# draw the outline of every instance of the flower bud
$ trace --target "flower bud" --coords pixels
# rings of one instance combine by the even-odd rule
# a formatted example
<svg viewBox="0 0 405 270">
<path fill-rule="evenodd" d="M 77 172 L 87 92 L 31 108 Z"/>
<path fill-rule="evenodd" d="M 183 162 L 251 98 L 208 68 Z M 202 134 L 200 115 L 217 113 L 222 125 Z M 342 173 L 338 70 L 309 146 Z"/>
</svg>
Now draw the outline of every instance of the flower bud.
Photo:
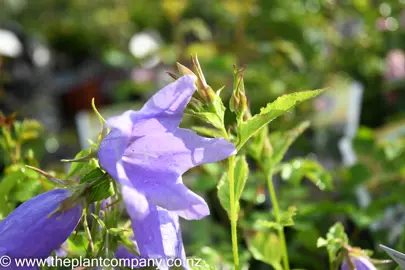
<svg viewBox="0 0 405 270">
<path fill-rule="evenodd" d="M 243 76 L 244 66 L 242 69 L 238 70 L 237 71 L 236 66 L 234 66 L 234 77 L 235 75 L 233 93 L 230 100 L 230 109 L 231 111 L 236 113 L 238 119 L 243 119 L 243 117 L 248 109 L 247 100 L 245 92 Z"/>
</svg>

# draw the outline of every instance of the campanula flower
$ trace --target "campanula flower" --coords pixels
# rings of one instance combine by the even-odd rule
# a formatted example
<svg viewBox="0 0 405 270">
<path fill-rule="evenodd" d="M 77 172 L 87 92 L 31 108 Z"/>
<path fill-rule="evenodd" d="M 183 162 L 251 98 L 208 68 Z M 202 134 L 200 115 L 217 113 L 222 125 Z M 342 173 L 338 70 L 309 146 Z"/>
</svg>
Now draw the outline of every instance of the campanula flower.
<svg viewBox="0 0 405 270">
<path fill-rule="evenodd" d="M 377 268 L 371 263 L 369 258 L 365 256 L 360 256 L 354 257 L 356 256 L 351 256 L 350 258 L 356 269 L 357 270 L 377 270 Z M 342 264 L 341 266 L 341 270 L 349 270 L 351 269 L 348 262 L 347 263 L 347 259 L 345 259 Z"/>
<path fill-rule="evenodd" d="M 182 77 L 165 87 L 157 93 L 138 111 L 126 111 L 121 115 L 108 119 L 106 126 L 112 130 L 101 142 L 98 153 L 100 164 L 111 176 L 121 184 L 123 196 L 127 211 L 131 218 L 134 232 L 134 237 L 139 247 L 141 257 L 172 257 L 183 258 L 184 253 L 178 221 L 178 216 L 188 219 L 200 219 L 210 214 L 208 207 L 204 200 L 185 186 L 182 181 L 182 174 L 194 167 L 202 164 L 220 161 L 236 153 L 234 145 L 224 139 L 212 139 L 199 136 L 194 132 L 190 130 L 179 128 L 185 107 L 196 90 L 194 75 Z"/>
<path fill-rule="evenodd" d="M 56 212 L 62 201 L 68 198 L 72 195 L 72 191 L 68 189 L 55 189 L 37 196 L 22 204 L 6 217 L 0 224 L 0 256 L 6 255 L 12 258 L 47 258 L 54 250 L 59 248 L 67 239 L 75 229 L 81 217 L 82 207 L 80 203 L 74 205 L 65 211 Z M 12 265 L 7 269 L 13 269 Z"/>
</svg>

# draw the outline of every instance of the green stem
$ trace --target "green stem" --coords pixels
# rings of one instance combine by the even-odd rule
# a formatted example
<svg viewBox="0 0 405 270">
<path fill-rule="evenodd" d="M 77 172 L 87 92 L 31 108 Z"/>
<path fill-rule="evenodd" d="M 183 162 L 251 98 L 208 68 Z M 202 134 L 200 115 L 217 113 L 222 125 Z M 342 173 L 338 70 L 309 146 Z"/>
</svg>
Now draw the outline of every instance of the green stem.
<svg viewBox="0 0 405 270">
<path fill-rule="evenodd" d="M 277 222 L 280 222 L 281 217 L 280 215 L 280 211 L 277 198 L 274 187 L 272 177 L 272 173 L 271 169 L 270 169 L 267 174 L 267 179 L 269 192 L 274 212 L 275 217 Z M 290 270 L 288 255 L 288 253 L 284 232 L 284 228 L 280 228 L 278 231 L 281 244 L 281 247 L 283 251 L 283 260 L 284 270 Z"/>
<path fill-rule="evenodd" d="M 87 250 L 86 255 L 87 259 L 88 258 L 93 255 L 94 251 L 94 244 L 92 238 L 91 232 L 89 226 L 87 218 L 87 207 L 83 209 L 83 223 L 85 232 L 87 236 L 88 240 L 89 241 Z"/>
<path fill-rule="evenodd" d="M 97 238 L 96 237 L 98 230 L 98 223 L 96 219 L 94 218 L 93 218 L 91 226 L 91 234 L 93 241 Z M 100 211 L 101 207 L 101 201 L 97 201 L 95 204 L 95 215 L 99 216 Z"/>
<path fill-rule="evenodd" d="M 230 216 L 231 226 L 232 242 L 232 246 L 234 261 L 235 270 L 239 270 L 239 259 L 238 252 L 237 231 L 237 202 L 235 201 L 234 172 L 234 164 L 235 156 L 233 155 L 228 158 L 229 163 L 228 166 L 228 175 L 230 194 Z"/>
</svg>

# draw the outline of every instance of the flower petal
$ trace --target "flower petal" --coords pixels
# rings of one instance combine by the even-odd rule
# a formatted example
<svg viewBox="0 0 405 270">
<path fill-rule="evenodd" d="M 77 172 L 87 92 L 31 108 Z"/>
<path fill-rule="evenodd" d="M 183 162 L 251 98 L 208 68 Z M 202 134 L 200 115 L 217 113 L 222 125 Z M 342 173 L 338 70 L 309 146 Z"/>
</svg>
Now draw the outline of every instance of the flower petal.
<svg viewBox="0 0 405 270">
<path fill-rule="evenodd" d="M 179 220 L 178 216 L 175 213 L 167 211 L 153 204 L 149 203 L 145 197 L 134 189 L 127 186 L 122 186 L 122 192 L 127 211 L 131 219 L 134 234 L 134 238 L 139 248 L 140 256 L 144 258 L 159 258 L 163 259 L 170 258 L 178 258 L 185 260 L 185 253 L 181 235 Z"/>
<path fill-rule="evenodd" d="M 13 258 L 47 258 L 53 251 L 61 246 L 66 241 L 77 225 L 81 217 L 82 206 L 79 204 L 67 211 L 50 216 L 57 208 L 61 202 L 71 196 L 72 192 L 67 189 L 56 189 L 39 195 L 24 203 L 16 209 L 0 223 L 0 249 L 5 254 Z"/>
<path fill-rule="evenodd" d="M 195 83 L 196 77 L 192 75 L 187 76 L 183 76 L 174 82 L 168 85 L 151 97 L 143 107 L 140 112 L 143 116 L 147 116 L 157 118 L 161 120 L 168 131 L 178 127 L 181 121 L 185 107 L 190 100 L 196 89 Z"/>
<path fill-rule="evenodd" d="M 184 185 L 180 176 L 176 182 L 170 181 L 166 178 L 167 181 L 163 181 L 158 185 L 155 186 L 151 185 L 142 185 L 136 188 L 146 196 L 149 201 L 169 211 L 174 211 L 178 215 L 188 220 L 192 220 L 201 219 L 209 215 L 210 213 L 209 207 L 202 197 L 193 192 Z"/>
<path fill-rule="evenodd" d="M 196 89 L 195 82 L 195 76 L 183 76 L 174 82 L 169 84 L 152 96 L 144 105 L 140 111 L 129 110 L 118 116 L 107 119 L 107 127 L 114 129 L 118 129 L 124 136 L 143 136 L 153 132 L 159 132 L 170 131 L 178 127 L 181 121 L 186 105 L 187 105 Z"/>
<path fill-rule="evenodd" d="M 352 257 L 351 259 L 355 266 L 357 270 L 377 270 L 377 268 L 370 262 L 369 258 L 365 257 Z M 349 264 L 348 264 L 346 260 L 344 260 L 341 267 L 341 270 L 350 270 Z"/>
<path fill-rule="evenodd" d="M 151 134 L 133 141 L 127 148 L 124 153 L 122 160 L 125 164 L 151 172 L 164 172 L 172 174 L 176 176 L 175 180 L 188 170 L 198 165 L 220 161 L 231 155 L 236 154 L 236 150 L 234 145 L 225 139 L 218 139 L 206 138 L 199 136 L 194 132 L 190 130 L 178 128 L 172 133 Z M 135 178 L 139 178 L 135 175 L 131 175 Z M 166 181 L 164 178 L 160 181 Z"/>
<path fill-rule="evenodd" d="M 140 111 L 129 110 L 118 116 L 112 117 L 107 120 L 106 126 L 112 129 L 110 133 L 104 138 L 99 148 L 98 155 L 102 167 L 111 175 L 116 178 L 116 169 L 115 164 L 122 156 L 125 149 L 131 141 L 143 136 L 156 133 L 160 133 L 173 130 L 177 128 L 181 121 L 185 107 L 191 98 L 196 89 L 194 76 L 183 76 L 176 81 L 168 85 L 155 94 L 143 107 Z"/>
</svg>

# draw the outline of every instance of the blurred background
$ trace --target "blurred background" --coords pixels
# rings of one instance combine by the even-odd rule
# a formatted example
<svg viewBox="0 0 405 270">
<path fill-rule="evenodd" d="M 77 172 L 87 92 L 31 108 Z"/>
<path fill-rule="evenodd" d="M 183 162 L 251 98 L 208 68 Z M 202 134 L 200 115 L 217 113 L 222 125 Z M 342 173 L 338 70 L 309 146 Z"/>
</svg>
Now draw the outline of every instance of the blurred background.
<svg viewBox="0 0 405 270">
<path fill-rule="evenodd" d="M 39 122 L 23 122 L 25 135 L 21 142 L 27 142 L 43 168 L 61 170 L 59 159 L 72 157 L 83 148 L 89 147 L 87 140 L 99 132 L 98 120 L 91 110 L 91 98 L 95 98 L 96 106 L 105 117 L 119 113 L 126 109 L 136 109 L 157 90 L 172 80 L 165 72 L 176 72 L 176 61 L 190 67 L 190 54 L 197 54 L 208 82 L 215 90 L 225 85 L 222 98 L 228 100 L 232 90 L 233 64 L 246 65 L 245 80 L 247 95 L 253 113 L 280 95 L 297 91 L 329 87 L 329 91 L 313 102 L 306 102 L 293 112 L 272 123 L 270 130 L 289 128 L 306 119 L 311 120 L 311 127 L 294 145 L 288 154 L 290 158 L 304 156 L 317 160 L 329 171 L 335 186 L 333 191 L 314 194 L 312 185 L 308 184 L 292 187 L 281 180 L 306 177 L 294 173 L 301 165 L 296 163 L 282 170 L 278 189 L 282 203 L 302 205 L 295 227 L 287 232 L 292 266 L 323 270 L 327 259 L 327 253 L 316 248 L 316 239 L 326 233 L 329 226 L 338 220 L 344 223 L 353 244 L 373 250 L 381 242 L 405 252 L 405 197 L 403 191 L 405 171 L 405 1 L 351 0 L 247 0 L 243 1 L 231 0 L 77 0 L 63 1 L 41 0 L 0 0 L 0 109 L 6 117 L 0 118 L 3 126 L 13 117 L 34 119 Z M 226 217 L 214 197 L 218 171 L 210 167 L 194 174 L 189 184 L 210 201 L 213 214 L 210 219 L 186 224 L 185 238 L 189 246 L 188 251 L 225 266 L 231 260 L 229 234 Z M 252 173 L 244 198 L 249 207 L 260 209 L 269 207 L 262 183 Z M 267 267 L 246 256 L 246 260 L 257 269 Z M 4 171 L 9 161 L 6 156 L 1 165 Z M 387 257 L 378 249 L 375 256 Z"/>
</svg>

